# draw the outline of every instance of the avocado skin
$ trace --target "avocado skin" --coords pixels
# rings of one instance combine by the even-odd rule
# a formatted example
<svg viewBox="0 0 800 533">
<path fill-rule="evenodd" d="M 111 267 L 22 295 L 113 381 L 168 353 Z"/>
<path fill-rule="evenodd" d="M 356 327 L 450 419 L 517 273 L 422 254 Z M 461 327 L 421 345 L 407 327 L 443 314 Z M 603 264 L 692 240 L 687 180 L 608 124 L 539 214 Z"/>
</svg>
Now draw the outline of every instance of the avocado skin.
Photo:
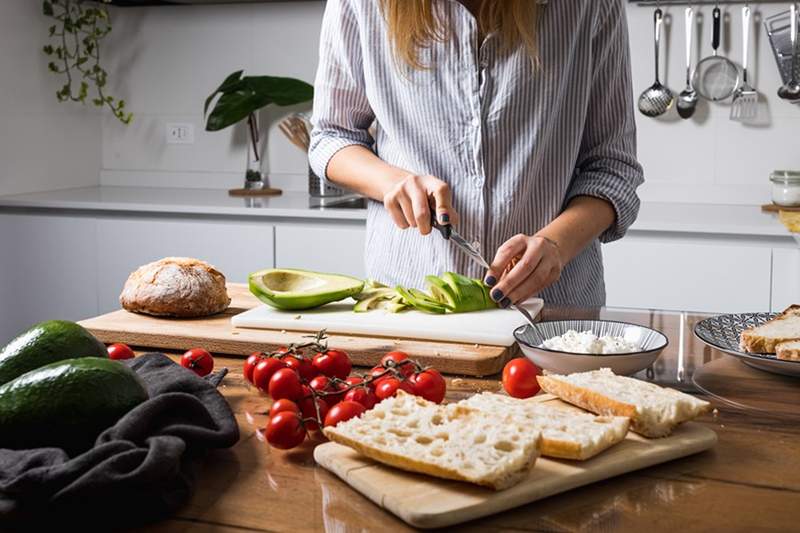
<svg viewBox="0 0 800 533">
<path fill-rule="evenodd" d="M 248 285 L 251 293 L 264 303 L 281 310 L 303 310 L 315 308 L 333 302 L 357 295 L 362 292 L 364 285 L 363 281 L 350 276 L 317 272 L 299 269 L 281 268 L 274 268 L 251 273 L 248 280 Z M 265 276 L 277 273 L 296 274 L 312 278 L 331 279 L 348 282 L 348 286 L 323 289 L 310 292 L 305 292 L 301 290 L 294 292 L 274 292 L 264 285 L 262 280 Z"/>
<path fill-rule="evenodd" d="M 148 398 L 148 393 L 143 383 L 133 370 L 121 363 L 107 358 L 83 357 L 58 361 L 31 371 L 0 387 L 0 448 L 18 449 L 44 447 L 60 447 L 71 453 L 83 451 L 91 447 L 99 433 L 117 422 L 123 415 Z"/>
<path fill-rule="evenodd" d="M 58 320 L 51 320 L 37 324 L 15 338 L 0 351 L 0 385 L 9 382 L 27 372 L 45 365 L 68 358 L 89 357 L 107 357 L 107 348 L 83 327 L 73 322 Z"/>
</svg>

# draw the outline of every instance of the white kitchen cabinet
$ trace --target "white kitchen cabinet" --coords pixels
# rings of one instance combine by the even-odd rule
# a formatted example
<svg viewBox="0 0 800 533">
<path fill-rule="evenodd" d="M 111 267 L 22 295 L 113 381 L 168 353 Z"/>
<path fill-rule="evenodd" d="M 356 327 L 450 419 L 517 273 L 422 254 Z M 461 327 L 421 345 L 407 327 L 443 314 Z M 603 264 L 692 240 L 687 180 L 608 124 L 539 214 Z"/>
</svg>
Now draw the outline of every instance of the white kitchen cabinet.
<svg viewBox="0 0 800 533">
<path fill-rule="evenodd" d="M 733 312 L 764 311 L 770 309 L 771 273 L 771 248 L 737 243 L 722 243 L 698 240 L 678 240 L 629 236 L 624 239 L 603 247 L 608 306 L 664 309 L 709 312 Z"/>
<path fill-rule="evenodd" d="M 224 273 L 229 282 L 246 282 L 249 273 L 259 269 L 272 267 L 274 263 L 273 248 L 273 225 L 260 221 L 235 221 L 220 219 L 179 219 L 152 217 L 116 217 L 98 219 L 97 226 L 98 252 L 98 296 L 100 312 L 107 312 L 119 308 L 118 297 L 128 275 L 140 265 L 168 256 L 185 256 L 194 257 L 207 261 Z"/>
<path fill-rule="evenodd" d="M 353 227 L 332 227 L 332 225 L 280 225 L 275 227 L 275 245 L 276 267 L 297 268 L 352 275 L 358 277 L 365 277 L 364 253 L 365 239 L 365 230 L 363 226 Z"/>
<path fill-rule="evenodd" d="M 0 346 L 34 323 L 50 319 L 78 320 L 96 315 L 98 310 L 95 282 L 97 274 L 96 255 L 96 220 L 87 217 L 46 215 L 12 214 L 2 213 L 0 217 Z"/>
<path fill-rule="evenodd" d="M 795 304 L 800 304 L 800 249 L 794 248 L 774 248 L 772 258 L 772 294 L 771 311 L 781 311 L 790 305 Z"/>
</svg>

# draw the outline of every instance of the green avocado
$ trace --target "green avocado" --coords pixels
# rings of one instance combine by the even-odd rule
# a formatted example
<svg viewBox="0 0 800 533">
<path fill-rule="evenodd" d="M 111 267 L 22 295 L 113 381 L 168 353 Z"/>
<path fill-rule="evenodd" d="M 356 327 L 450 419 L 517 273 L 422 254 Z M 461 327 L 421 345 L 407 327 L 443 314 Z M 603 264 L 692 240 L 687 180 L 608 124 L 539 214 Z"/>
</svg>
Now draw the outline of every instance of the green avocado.
<svg viewBox="0 0 800 533">
<path fill-rule="evenodd" d="M 441 277 L 444 282 L 450 287 L 452 295 L 455 299 L 455 305 L 452 306 L 456 312 L 466 312 L 487 309 L 495 306 L 494 302 L 487 302 L 486 297 L 486 290 L 482 282 L 453 272 L 445 272 Z"/>
<path fill-rule="evenodd" d="M 84 357 L 58 361 L 26 373 L 0 387 L 0 448 L 19 449 L 41 447 L 61 447 L 72 453 L 88 449 L 103 430 L 113 425 L 130 410 L 148 398 L 148 393 L 143 383 L 133 370 L 121 363 L 107 358 Z"/>
<path fill-rule="evenodd" d="M 435 301 L 420 291 L 413 289 L 407 289 L 399 286 L 395 289 L 400 295 L 405 303 L 421 311 L 434 314 L 442 314 L 446 313 L 448 309 L 446 306 Z"/>
<path fill-rule="evenodd" d="M 107 350 L 104 345 L 81 326 L 73 322 L 58 320 L 52 320 L 37 324 L 14 339 L 0 351 L 0 385 L 8 382 L 29 371 L 51 363 L 65 359 L 83 357 L 107 357 Z"/>
<path fill-rule="evenodd" d="M 337 301 L 360 294 L 364 286 L 364 281 L 348 276 L 315 272 L 296 269 L 267 269 L 253 273 L 249 277 L 249 287 L 251 292 L 263 302 L 276 308 L 284 310 L 301 310 L 315 308 L 331 302 Z"/>
</svg>

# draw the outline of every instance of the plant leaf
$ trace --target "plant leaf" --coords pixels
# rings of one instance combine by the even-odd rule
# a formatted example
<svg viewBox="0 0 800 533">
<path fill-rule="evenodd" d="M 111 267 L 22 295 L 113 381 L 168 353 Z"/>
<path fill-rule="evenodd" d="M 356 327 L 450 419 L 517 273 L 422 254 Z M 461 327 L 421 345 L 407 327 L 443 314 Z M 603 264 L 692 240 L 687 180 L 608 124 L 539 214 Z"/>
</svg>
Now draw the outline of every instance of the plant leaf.
<svg viewBox="0 0 800 533">
<path fill-rule="evenodd" d="M 240 70 L 229 75 L 218 88 L 209 95 L 205 101 L 204 108 L 204 114 L 208 113 L 208 108 L 211 102 L 215 96 L 219 93 L 229 91 L 230 87 L 240 80 L 244 71 Z"/>
</svg>

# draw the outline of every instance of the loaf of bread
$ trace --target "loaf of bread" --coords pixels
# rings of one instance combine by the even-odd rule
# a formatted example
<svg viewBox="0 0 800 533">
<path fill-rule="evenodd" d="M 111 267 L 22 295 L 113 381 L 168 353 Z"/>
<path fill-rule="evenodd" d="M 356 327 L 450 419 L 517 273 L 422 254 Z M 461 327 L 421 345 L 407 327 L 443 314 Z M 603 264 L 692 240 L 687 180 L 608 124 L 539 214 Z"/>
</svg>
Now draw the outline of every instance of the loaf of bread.
<svg viewBox="0 0 800 533">
<path fill-rule="evenodd" d="M 624 439 L 628 430 L 630 419 L 623 416 L 598 416 L 570 407 L 566 409 L 549 405 L 535 399 L 517 399 L 499 394 L 485 392 L 461 401 L 460 404 L 476 408 L 500 416 L 508 415 L 530 431 L 541 432 L 541 455 L 551 457 L 578 460 L 586 460 Z"/>
<path fill-rule="evenodd" d="M 437 405 L 422 398 L 398 391 L 396 396 L 386 399 L 360 416 L 324 429 L 324 434 L 331 440 L 350 447 L 364 455 L 377 461 L 397 468 L 443 478 L 465 481 L 499 490 L 514 485 L 527 476 L 539 453 L 540 435 L 510 418 L 486 413 L 480 410 L 457 404 Z"/>
<path fill-rule="evenodd" d="M 796 360 L 800 361 L 800 340 L 794 340 L 780 343 L 776 345 L 776 354 L 778 359 L 787 360 Z"/>
<path fill-rule="evenodd" d="M 224 311 L 231 301 L 227 294 L 224 275 L 209 264 L 198 259 L 178 257 L 168 257 L 140 267 L 129 276 L 120 295 L 120 302 L 123 308 L 129 311 L 151 315 L 186 318 L 208 316 Z"/>
<path fill-rule="evenodd" d="M 684 393 L 633 378 L 615 375 L 608 367 L 598 370 L 567 375 L 536 376 L 543 390 L 557 396 L 567 402 L 600 415 L 628 416 L 631 420 L 631 430 L 647 437 L 660 437 L 669 435 L 674 428 L 681 423 L 692 419 L 711 409 L 709 403 Z"/>
<path fill-rule="evenodd" d="M 800 305 L 792 305 L 776 317 L 760 326 L 749 328 L 743 331 L 740 336 L 740 345 L 743 350 L 752 353 L 776 353 L 777 344 L 800 339 Z"/>
</svg>

